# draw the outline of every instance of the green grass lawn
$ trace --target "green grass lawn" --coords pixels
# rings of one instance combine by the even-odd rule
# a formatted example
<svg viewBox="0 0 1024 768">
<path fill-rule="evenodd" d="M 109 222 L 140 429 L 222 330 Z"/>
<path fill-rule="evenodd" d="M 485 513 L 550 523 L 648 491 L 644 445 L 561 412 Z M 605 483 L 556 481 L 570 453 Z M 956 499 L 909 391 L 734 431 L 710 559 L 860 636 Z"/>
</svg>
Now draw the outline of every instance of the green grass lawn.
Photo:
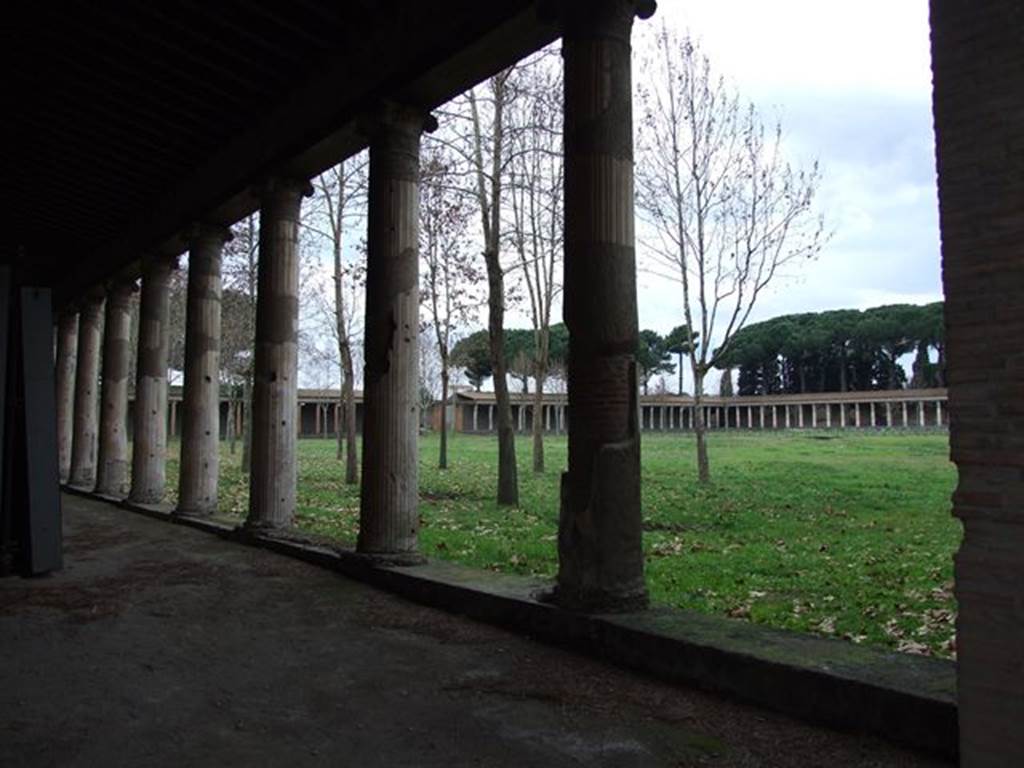
<svg viewBox="0 0 1024 768">
<path fill-rule="evenodd" d="M 960 525 L 950 514 L 950 495 L 956 482 L 946 434 L 819 433 L 719 433 L 709 436 L 713 484 L 703 489 L 697 485 L 692 435 L 645 435 L 643 445 L 643 491 L 647 582 L 653 602 L 914 652 L 948 656 L 953 652 L 952 555 L 959 543 Z M 437 470 L 437 436 L 421 440 L 421 545 L 425 554 L 483 568 L 549 577 L 555 575 L 559 475 L 566 462 L 565 437 L 546 439 L 547 473 L 536 476 L 531 469 L 529 438 L 518 441 L 521 507 L 501 509 L 493 501 L 496 478 L 496 440 L 456 434 L 449 444 L 449 470 Z M 358 487 L 345 485 L 332 440 L 301 440 L 297 524 L 303 529 L 354 544 L 358 523 Z M 221 507 L 224 514 L 245 514 L 247 487 L 239 468 L 240 453 L 231 456 L 225 447 L 222 458 Z M 169 465 L 169 487 L 173 487 L 177 469 L 175 445 Z"/>
</svg>

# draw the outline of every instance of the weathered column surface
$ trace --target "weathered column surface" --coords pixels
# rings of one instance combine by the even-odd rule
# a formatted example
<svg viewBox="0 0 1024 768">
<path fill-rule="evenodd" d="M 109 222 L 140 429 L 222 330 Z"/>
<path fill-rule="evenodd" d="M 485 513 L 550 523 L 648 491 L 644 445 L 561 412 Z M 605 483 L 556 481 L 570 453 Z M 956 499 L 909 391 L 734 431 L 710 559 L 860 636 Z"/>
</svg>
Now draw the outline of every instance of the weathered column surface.
<svg viewBox="0 0 1024 768">
<path fill-rule="evenodd" d="M 130 344 L 131 304 L 135 288 L 134 282 L 118 281 L 109 285 L 106 299 L 103 348 L 100 416 L 96 492 L 111 496 L 125 496 L 128 491 L 128 474 L 129 466 L 127 424 L 128 392 L 131 353 Z"/>
<path fill-rule="evenodd" d="M 65 311 L 58 319 L 56 360 L 56 412 L 59 477 L 61 483 L 67 482 L 70 474 L 73 433 L 73 421 L 76 361 L 78 342 L 78 314 L 74 311 Z"/>
<path fill-rule="evenodd" d="M 393 107 L 382 111 L 371 131 L 365 336 L 364 413 L 361 501 L 358 551 L 369 554 L 414 558 L 418 549 L 418 402 L 417 393 L 418 339 L 418 188 L 420 136 L 425 124 L 422 112 Z"/>
<path fill-rule="evenodd" d="M 75 382 L 72 449 L 69 484 L 90 489 L 95 486 L 97 461 L 99 369 L 102 338 L 104 292 L 96 291 L 85 298 L 80 308 Z"/>
<path fill-rule="evenodd" d="M 230 235 L 226 228 L 200 225 L 193 233 L 189 251 L 186 317 L 184 386 L 181 413 L 181 440 L 179 486 L 176 514 L 201 516 L 213 514 L 217 510 L 219 461 L 219 375 L 221 332 L 221 254 L 223 245 Z"/>
<path fill-rule="evenodd" d="M 163 500 L 166 490 L 165 458 L 167 441 L 169 329 L 170 280 L 177 263 L 177 257 L 154 256 L 146 260 L 143 267 L 140 302 L 136 375 L 136 387 L 133 418 L 133 444 L 130 501 L 143 504 L 156 504 Z"/>
<path fill-rule="evenodd" d="M 565 175 L 564 318 L 572 338 L 568 367 L 568 397 L 572 415 L 568 438 L 568 471 L 563 475 L 558 545 L 559 563 L 556 598 L 561 605 L 576 610 L 601 611 L 629 610 L 647 605 L 641 538 L 640 444 L 637 416 L 637 349 L 638 329 L 634 221 L 633 144 L 630 36 L 636 4 L 625 0 L 572 1 L 565 5 L 564 64 L 564 135 Z"/>
<path fill-rule="evenodd" d="M 953 497 L 953 511 L 965 527 L 955 564 L 955 588 L 958 605 L 957 632 L 958 710 L 961 766 L 1024 766 L 1024 553 L 1024 347 L 1024 142 L 1024 15 L 1019 0 L 989 0 L 980 4 L 961 0 L 931 0 L 934 102 L 946 328 L 946 351 L 951 457 L 958 467 L 959 481 Z"/>
<path fill-rule="evenodd" d="M 297 390 L 298 360 L 298 232 L 301 202 L 309 187 L 305 181 L 274 179 L 262 189 L 258 266 L 256 331 L 252 404 L 252 435 L 249 507 L 247 525 L 251 527 L 279 528 L 291 526 L 294 520 L 297 476 L 296 443 L 299 428 Z"/>
</svg>

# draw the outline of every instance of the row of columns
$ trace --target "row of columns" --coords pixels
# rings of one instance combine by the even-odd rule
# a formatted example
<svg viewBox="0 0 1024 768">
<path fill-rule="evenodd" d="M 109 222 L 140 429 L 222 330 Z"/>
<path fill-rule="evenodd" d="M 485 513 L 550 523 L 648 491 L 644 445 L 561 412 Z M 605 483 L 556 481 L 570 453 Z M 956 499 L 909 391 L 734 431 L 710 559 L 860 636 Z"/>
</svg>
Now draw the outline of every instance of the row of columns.
<svg viewBox="0 0 1024 768">
<path fill-rule="evenodd" d="M 821 403 L 789 405 L 724 405 L 704 406 L 704 424 L 710 429 L 746 428 L 751 429 L 768 429 L 818 427 L 833 428 L 832 407 L 838 407 L 838 424 L 839 428 L 856 427 L 897 427 L 893 413 L 894 407 L 898 404 L 902 427 L 943 426 L 945 417 L 942 400 L 914 401 L 915 413 L 913 420 L 909 415 L 908 401 L 855 403 Z M 694 406 L 641 406 L 640 429 L 664 431 L 693 429 L 694 417 Z M 868 420 L 862 420 L 862 405 L 868 405 Z M 934 417 L 929 421 L 926 408 L 931 405 Z M 879 406 L 884 416 L 883 424 L 878 420 Z M 848 418 L 849 408 L 853 406 L 852 419 Z M 808 415 L 805 419 L 805 408 L 809 408 Z M 823 409 L 821 419 L 818 409 Z"/>
<path fill-rule="evenodd" d="M 560 514 L 558 598 L 567 607 L 609 609 L 640 606 L 646 601 L 641 543 L 636 353 L 638 332 L 635 277 L 630 49 L 631 20 L 639 7 L 653 12 L 653 3 L 626 0 L 563 4 L 565 27 L 565 320 L 574 339 L 569 361 L 569 400 L 574 415 Z M 419 110 L 385 103 L 363 124 L 370 143 L 362 471 L 358 552 L 399 561 L 418 560 L 418 221 L 419 139 L 430 118 Z M 173 260 L 150 258 L 143 271 L 131 484 L 127 485 L 128 302 L 133 285 L 121 282 L 83 298 L 75 325 L 70 315 L 60 321 L 57 349 L 61 474 L 72 484 L 150 504 L 163 498 L 167 395 L 168 285 Z M 297 245 L 300 204 L 310 185 L 304 181 L 274 179 L 260 189 L 260 224 L 248 527 L 279 528 L 292 525 L 296 501 L 298 274 Z M 229 231 L 205 223 L 192 230 L 189 247 L 180 474 L 176 515 L 210 515 L 218 508 L 219 366 L 221 319 L 221 253 Z M 102 410 L 96 412 L 101 340 L 103 345 Z"/>
<path fill-rule="evenodd" d="M 470 408 L 470 421 L 468 425 L 463 422 L 463 431 L 478 432 L 484 431 L 493 433 L 495 425 L 495 404 L 482 405 L 475 403 Z M 561 433 L 567 429 L 567 418 L 566 405 L 543 405 L 542 410 L 543 427 L 545 431 Z M 533 411 L 535 406 L 528 404 L 515 406 L 515 419 L 518 432 L 525 433 L 528 429 L 527 415 L 529 412 L 530 419 L 535 418 Z"/>
</svg>

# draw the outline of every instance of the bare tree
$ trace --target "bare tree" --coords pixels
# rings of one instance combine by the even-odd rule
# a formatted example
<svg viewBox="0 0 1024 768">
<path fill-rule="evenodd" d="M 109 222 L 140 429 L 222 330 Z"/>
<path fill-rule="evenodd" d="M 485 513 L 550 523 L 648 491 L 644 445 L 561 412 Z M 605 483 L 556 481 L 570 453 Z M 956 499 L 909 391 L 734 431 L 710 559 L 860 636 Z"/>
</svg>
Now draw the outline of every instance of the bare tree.
<svg viewBox="0 0 1024 768">
<path fill-rule="evenodd" d="M 767 130 L 754 106 L 744 104 L 723 79 L 714 76 L 709 62 L 692 39 L 674 34 L 663 25 L 643 67 L 637 182 L 638 204 L 652 235 L 645 245 L 653 272 L 680 283 L 685 323 L 697 336 L 688 353 L 694 381 L 694 421 L 700 482 L 709 482 L 710 475 L 702 401 L 705 377 L 727 351 L 735 334 L 743 327 L 764 289 L 790 265 L 816 256 L 827 239 L 821 218 L 812 207 L 821 180 L 816 162 L 807 170 L 791 167 L 782 151 L 780 125 Z"/>
<path fill-rule="evenodd" d="M 552 309 L 561 292 L 561 285 L 556 265 L 560 263 L 563 243 L 563 183 L 561 77 L 560 67 L 551 65 L 551 55 L 544 53 L 521 67 L 517 83 L 520 93 L 509 109 L 509 122 L 513 129 L 512 153 L 510 158 L 509 191 L 512 213 L 510 237 L 517 258 L 518 276 L 525 287 L 533 333 L 533 351 L 528 368 L 534 379 L 532 437 L 533 471 L 544 472 L 543 415 L 544 389 L 550 362 L 550 334 Z"/>
<path fill-rule="evenodd" d="M 258 273 L 258 247 L 259 231 L 257 214 L 253 213 L 232 227 L 232 238 L 225 246 L 222 264 L 225 290 L 235 291 L 238 297 L 231 312 L 225 313 L 222 322 L 232 338 L 238 340 L 232 354 L 221 357 L 230 367 L 229 376 L 241 382 L 239 386 L 232 388 L 229 398 L 230 405 L 229 414 L 240 405 L 242 412 L 242 433 L 243 442 L 241 468 L 243 472 L 249 472 L 251 457 L 251 420 L 253 361 Z M 235 389 L 240 389 L 240 404 L 236 402 L 239 394 Z"/>
<path fill-rule="evenodd" d="M 345 482 L 351 484 L 358 482 L 355 386 L 355 368 L 352 352 L 357 320 L 356 301 L 363 284 L 364 267 L 361 259 L 351 260 L 344 257 L 346 231 L 365 216 L 367 181 L 367 157 L 360 155 L 330 169 L 315 180 L 315 197 L 312 206 L 317 215 L 306 218 L 305 228 L 327 240 L 331 248 L 332 301 L 327 312 L 330 318 L 327 328 L 333 338 L 340 378 L 339 401 L 342 417 L 342 428 L 338 432 L 337 457 L 346 459 Z"/>
<path fill-rule="evenodd" d="M 464 198 L 452 184 L 453 160 L 442 144 L 431 142 L 426 145 L 421 163 L 420 196 L 420 253 L 425 267 L 421 288 L 421 299 L 429 319 L 425 324 L 432 328 L 440 364 L 440 399 L 444 415 L 449 395 L 451 348 L 455 328 L 471 321 L 471 315 L 482 302 L 477 287 L 481 278 L 468 247 L 467 236 L 471 212 Z M 447 469 L 447 419 L 441 416 L 438 468 Z"/>
<path fill-rule="evenodd" d="M 442 143 L 461 158 L 462 191 L 472 199 L 481 223 L 480 232 L 488 285 L 488 335 L 497 412 L 498 468 L 497 502 L 502 505 L 518 505 L 518 473 L 515 452 L 515 437 L 507 380 L 508 369 L 505 351 L 504 316 L 508 299 L 502 255 L 503 231 L 502 205 L 506 195 L 504 183 L 507 172 L 509 141 L 506 130 L 506 110 L 514 93 L 511 83 L 515 69 L 511 68 L 498 73 L 457 99 L 442 114 L 444 130 L 433 135 L 433 140 Z"/>
</svg>

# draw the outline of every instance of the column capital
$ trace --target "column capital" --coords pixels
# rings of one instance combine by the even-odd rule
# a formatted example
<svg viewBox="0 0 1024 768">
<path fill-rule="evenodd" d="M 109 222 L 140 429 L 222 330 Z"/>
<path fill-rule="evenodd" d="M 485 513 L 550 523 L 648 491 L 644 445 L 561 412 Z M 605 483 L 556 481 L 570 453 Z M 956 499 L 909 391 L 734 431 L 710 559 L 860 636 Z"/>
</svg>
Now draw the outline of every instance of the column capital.
<svg viewBox="0 0 1024 768">
<path fill-rule="evenodd" d="M 188 229 L 186 235 L 186 239 L 190 248 L 194 247 L 198 243 L 208 242 L 212 241 L 219 246 L 233 239 L 233 235 L 229 227 L 218 224 L 214 224 L 206 222 L 195 222 Z"/>
<path fill-rule="evenodd" d="M 380 135 L 395 132 L 419 135 L 424 132 L 431 133 L 438 128 L 438 121 L 429 111 L 417 106 L 390 100 L 381 100 L 358 120 L 358 130 L 371 141 Z"/>
<path fill-rule="evenodd" d="M 173 272 L 179 268 L 180 253 L 169 254 L 157 252 L 144 255 L 141 260 L 141 270 L 144 277 L 154 271 L 164 271 Z"/>
<path fill-rule="evenodd" d="M 90 289 L 71 302 L 67 310 L 71 312 L 77 312 L 86 315 L 98 315 L 102 313 L 102 306 L 107 294 L 106 290 L 104 286 L 97 286 Z"/>
<path fill-rule="evenodd" d="M 647 19 L 653 16 L 657 8 L 657 0 L 546 0 L 538 7 L 538 16 L 544 21 L 560 22 L 564 27 L 564 34 L 568 37 L 595 34 L 628 37 L 633 18 Z"/>
<path fill-rule="evenodd" d="M 266 179 L 256 187 L 256 193 L 264 206 L 270 201 L 283 198 L 300 199 L 304 197 L 310 197 L 314 191 L 311 182 L 307 179 L 282 176 L 274 176 Z"/>
<path fill-rule="evenodd" d="M 108 301 L 119 302 L 126 302 L 130 300 L 132 295 L 138 290 L 138 285 L 137 278 L 117 278 L 109 280 L 104 284 L 105 294 Z"/>
</svg>

